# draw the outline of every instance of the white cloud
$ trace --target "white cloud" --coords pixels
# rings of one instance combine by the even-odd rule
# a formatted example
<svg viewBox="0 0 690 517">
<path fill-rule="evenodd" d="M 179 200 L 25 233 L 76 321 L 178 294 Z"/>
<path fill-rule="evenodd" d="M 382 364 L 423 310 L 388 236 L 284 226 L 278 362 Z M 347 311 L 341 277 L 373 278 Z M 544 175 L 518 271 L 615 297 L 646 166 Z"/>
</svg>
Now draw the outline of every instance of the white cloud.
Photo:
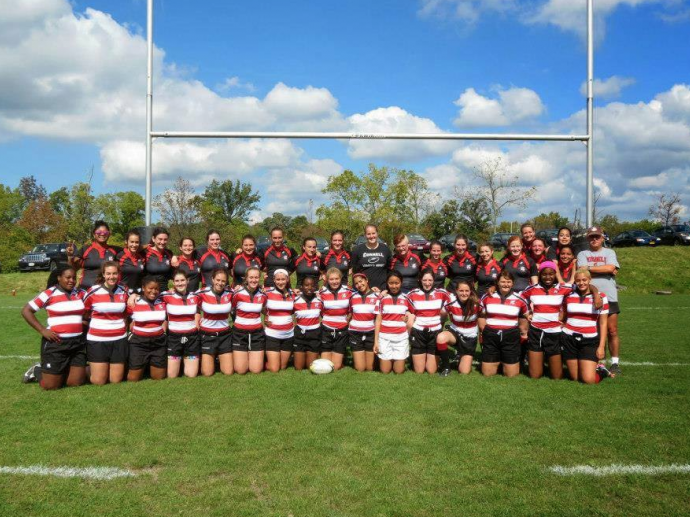
<svg viewBox="0 0 690 517">
<path fill-rule="evenodd" d="M 544 112 L 545 108 L 538 94 L 530 89 L 513 87 L 508 89 L 498 89 L 498 99 L 494 99 L 483 96 L 476 92 L 474 88 L 467 88 L 454 103 L 461 108 L 454 122 L 457 127 L 483 127 L 506 126 L 537 117 Z"/>
<path fill-rule="evenodd" d="M 237 75 L 232 77 L 227 77 L 224 81 L 217 85 L 215 89 L 220 92 L 227 92 L 231 90 L 238 89 L 242 89 L 246 90 L 250 92 L 254 92 L 256 88 L 251 82 L 247 82 L 241 81 Z"/>
<path fill-rule="evenodd" d="M 604 80 L 598 79 L 594 79 L 593 84 L 594 96 L 605 99 L 611 99 L 618 98 L 624 88 L 634 84 L 636 82 L 634 78 L 615 76 L 609 78 Z M 583 96 L 587 96 L 587 85 L 586 81 L 581 84 L 580 92 Z"/>
<path fill-rule="evenodd" d="M 398 162 L 446 154 L 459 146 L 452 141 L 432 140 L 418 141 L 358 139 L 350 141 L 348 153 L 354 159 L 382 159 Z M 349 117 L 350 128 L 351 132 L 368 134 L 375 133 L 444 133 L 431 119 L 419 117 L 411 114 L 399 107 L 388 107 L 373 110 L 363 114 L 355 114 Z"/>
<path fill-rule="evenodd" d="M 475 24 L 484 12 L 498 13 L 506 13 L 515 10 L 517 6 L 517 0 L 420 0 L 420 7 L 418 11 L 418 15 L 423 18 L 431 17 L 446 20 L 458 20 L 467 24 Z"/>
</svg>

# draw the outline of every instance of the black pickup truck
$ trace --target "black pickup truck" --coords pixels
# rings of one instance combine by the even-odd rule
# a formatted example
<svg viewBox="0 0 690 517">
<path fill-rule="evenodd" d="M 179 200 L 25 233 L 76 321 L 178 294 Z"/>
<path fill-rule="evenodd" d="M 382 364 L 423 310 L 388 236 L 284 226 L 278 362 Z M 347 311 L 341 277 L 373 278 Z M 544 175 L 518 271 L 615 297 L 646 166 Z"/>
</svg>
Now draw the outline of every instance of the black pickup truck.
<svg viewBox="0 0 690 517">
<path fill-rule="evenodd" d="M 29 252 L 21 256 L 18 261 L 18 267 L 21 272 L 25 272 L 39 270 L 48 270 L 53 271 L 62 263 L 67 263 L 67 257 L 66 250 L 68 243 L 64 242 L 62 243 L 56 243 L 38 244 Z"/>
</svg>

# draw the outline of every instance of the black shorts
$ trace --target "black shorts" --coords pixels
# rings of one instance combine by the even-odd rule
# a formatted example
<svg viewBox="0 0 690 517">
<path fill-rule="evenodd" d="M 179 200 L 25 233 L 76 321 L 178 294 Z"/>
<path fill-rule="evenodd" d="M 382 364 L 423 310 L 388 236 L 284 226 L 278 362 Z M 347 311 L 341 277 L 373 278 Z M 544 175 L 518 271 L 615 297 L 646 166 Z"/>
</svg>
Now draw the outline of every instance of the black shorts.
<svg viewBox="0 0 690 517">
<path fill-rule="evenodd" d="M 344 355 L 346 354 L 349 337 L 347 327 L 339 330 L 328 328 L 322 325 L 321 330 L 321 352 L 331 352 Z"/>
<path fill-rule="evenodd" d="M 167 337 L 167 355 L 170 357 L 193 357 L 191 356 L 197 357 L 201 355 L 201 345 L 199 335 L 197 332 L 186 334 L 178 334 L 170 333 Z"/>
<path fill-rule="evenodd" d="M 294 342 L 295 352 L 304 352 L 319 353 L 321 344 L 321 328 L 306 330 L 297 326 L 295 327 Z"/>
<path fill-rule="evenodd" d="M 129 340 L 130 351 L 129 354 L 129 370 L 138 370 L 150 366 L 158 368 L 167 368 L 167 337 L 163 335 L 155 337 L 144 337 L 132 334 Z"/>
<path fill-rule="evenodd" d="M 286 338 L 282 339 L 273 337 L 266 335 L 265 338 L 265 351 L 276 352 L 284 351 L 287 352 L 292 352 L 295 347 L 294 343 L 295 343 L 294 337 Z"/>
<path fill-rule="evenodd" d="M 476 350 L 477 341 L 477 337 L 468 337 L 464 336 L 455 330 L 451 326 L 446 329 L 455 337 L 456 341 L 455 347 L 458 352 L 460 356 L 471 355 L 473 356 Z"/>
<path fill-rule="evenodd" d="M 519 362 L 520 358 L 520 331 L 516 328 L 503 331 L 497 331 L 485 326 L 482 336 L 482 351 L 481 362 L 493 363 L 500 362 L 506 364 L 515 364 Z"/>
<path fill-rule="evenodd" d="M 259 352 L 264 351 L 266 344 L 266 336 L 263 328 L 252 331 L 243 330 L 235 327 L 232 333 L 232 350 L 242 352 Z"/>
<path fill-rule="evenodd" d="M 87 339 L 86 353 L 88 362 L 93 363 L 127 364 L 129 352 L 129 343 L 126 337 L 112 341 L 91 341 Z"/>
<path fill-rule="evenodd" d="M 557 355 L 561 355 L 561 336 L 562 332 L 548 333 L 534 327 L 530 326 L 528 332 L 528 350 L 531 352 L 539 352 L 544 353 L 547 358 Z"/>
<path fill-rule="evenodd" d="M 590 338 L 586 338 L 579 334 L 570 335 L 563 332 L 561 336 L 562 355 L 564 360 L 585 360 L 597 362 L 596 351 L 599 345 L 599 337 Z"/>
<path fill-rule="evenodd" d="M 348 331 L 349 337 L 349 344 L 352 352 L 359 352 L 364 351 L 373 353 L 374 339 L 374 331 L 366 332 L 359 332 L 350 330 Z"/>
<path fill-rule="evenodd" d="M 232 352 L 231 337 L 231 332 L 229 329 L 224 331 L 216 333 L 212 333 L 200 332 L 199 335 L 201 354 L 214 355 L 219 355 Z"/>
<path fill-rule="evenodd" d="M 607 314 L 611 315 L 620 314 L 620 307 L 618 302 L 609 302 L 609 313 Z"/>
<path fill-rule="evenodd" d="M 409 341 L 410 345 L 410 351 L 411 355 L 428 354 L 436 354 L 437 349 L 436 344 L 436 339 L 440 331 L 420 330 L 413 327 L 410 332 L 410 337 Z"/>
<path fill-rule="evenodd" d="M 50 342 L 43 338 L 41 342 L 41 370 L 46 373 L 57 375 L 66 374 L 71 366 L 82 367 L 86 367 L 86 344 L 84 335 L 71 338 L 64 338 L 58 343 Z"/>
</svg>

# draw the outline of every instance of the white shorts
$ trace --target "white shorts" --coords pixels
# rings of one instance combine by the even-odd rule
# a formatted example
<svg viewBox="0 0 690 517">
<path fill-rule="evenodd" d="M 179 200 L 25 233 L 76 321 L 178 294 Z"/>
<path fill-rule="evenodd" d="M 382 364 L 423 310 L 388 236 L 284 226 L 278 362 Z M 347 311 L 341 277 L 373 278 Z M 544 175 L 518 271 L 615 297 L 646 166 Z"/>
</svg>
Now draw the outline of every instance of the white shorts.
<svg viewBox="0 0 690 517">
<path fill-rule="evenodd" d="M 409 358 L 409 337 L 405 335 L 398 337 L 397 335 L 395 340 L 392 340 L 384 335 L 380 334 L 378 344 L 378 357 L 382 360 L 403 360 Z"/>
</svg>

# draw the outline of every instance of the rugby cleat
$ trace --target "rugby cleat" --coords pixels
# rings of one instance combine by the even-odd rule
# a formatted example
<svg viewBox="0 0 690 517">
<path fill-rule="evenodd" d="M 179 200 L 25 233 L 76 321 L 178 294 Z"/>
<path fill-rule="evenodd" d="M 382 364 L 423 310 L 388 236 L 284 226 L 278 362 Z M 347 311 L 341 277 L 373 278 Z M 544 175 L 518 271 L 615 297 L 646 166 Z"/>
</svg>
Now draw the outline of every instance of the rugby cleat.
<svg viewBox="0 0 690 517">
<path fill-rule="evenodd" d="M 33 382 L 37 382 L 36 373 L 36 368 L 40 367 L 40 363 L 37 363 L 33 365 L 24 373 L 22 381 L 25 384 Z"/>
</svg>

